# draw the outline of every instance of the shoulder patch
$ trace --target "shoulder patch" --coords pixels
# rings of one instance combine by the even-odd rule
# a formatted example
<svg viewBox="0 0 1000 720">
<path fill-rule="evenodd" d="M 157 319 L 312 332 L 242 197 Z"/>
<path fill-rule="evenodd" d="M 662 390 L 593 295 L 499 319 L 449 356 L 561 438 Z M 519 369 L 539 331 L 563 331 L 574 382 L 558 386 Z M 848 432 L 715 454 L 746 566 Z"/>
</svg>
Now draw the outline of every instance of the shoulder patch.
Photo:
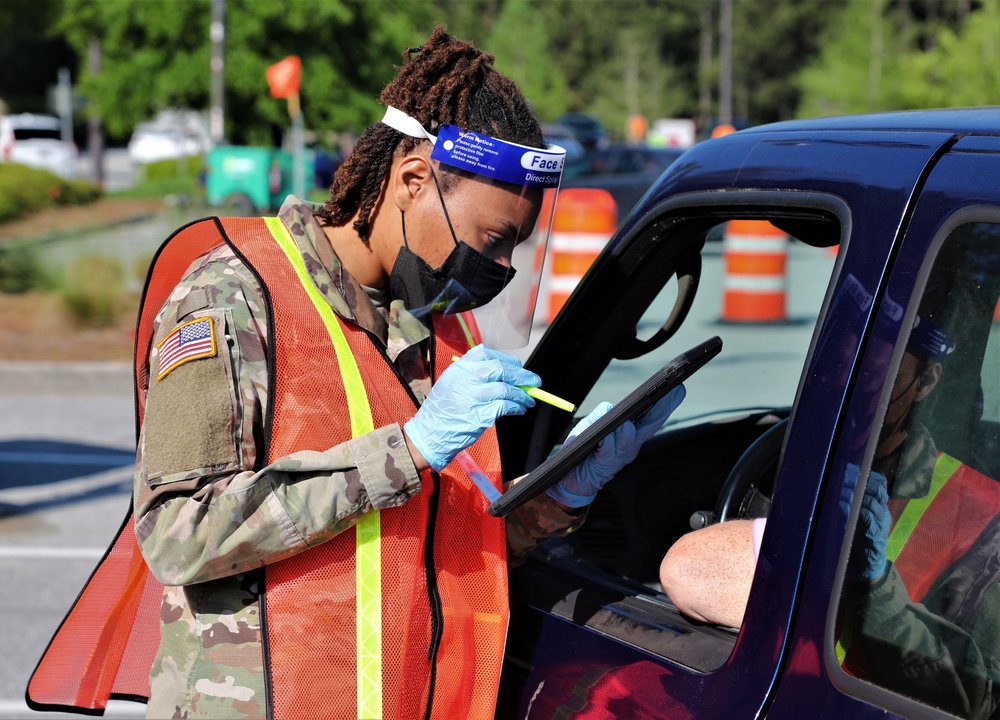
<svg viewBox="0 0 1000 720">
<path fill-rule="evenodd" d="M 189 361 L 214 356 L 218 353 L 212 317 L 204 317 L 183 324 L 176 328 L 157 345 L 157 357 L 158 361 L 157 380 L 161 380 L 174 369 Z"/>
</svg>

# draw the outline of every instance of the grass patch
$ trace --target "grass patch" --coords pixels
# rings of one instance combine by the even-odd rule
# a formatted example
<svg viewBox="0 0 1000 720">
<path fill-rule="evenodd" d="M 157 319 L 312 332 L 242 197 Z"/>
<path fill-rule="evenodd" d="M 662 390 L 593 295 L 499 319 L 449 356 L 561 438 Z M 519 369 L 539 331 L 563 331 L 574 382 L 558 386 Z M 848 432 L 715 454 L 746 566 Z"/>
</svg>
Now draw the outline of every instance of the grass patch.
<svg viewBox="0 0 1000 720">
<path fill-rule="evenodd" d="M 114 197 L 131 198 L 161 198 L 171 195 L 184 195 L 194 198 L 201 198 L 204 194 L 203 184 L 201 180 L 205 165 L 203 156 L 190 156 L 179 160 L 165 160 L 139 165 L 135 171 L 135 182 L 131 188 L 114 193 Z"/>
<path fill-rule="evenodd" d="M 40 210 L 61 205 L 81 205 L 90 203 L 98 199 L 102 194 L 100 188 L 94 184 L 84 180 L 68 180 L 47 171 L 7 162 L 0 164 L 0 222 L 10 221 Z"/>
<path fill-rule="evenodd" d="M 0 246 L 0 293 L 7 294 L 20 294 L 33 290 L 51 290 L 55 284 L 53 279 L 48 273 L 34 250 L 24 246 Z"/>
<path fill-rule="evenodd" d="M 78 257 L 66 267 L 63 284 L 59 291 L 69 314 L 76 325 L 87 328 L 97 328 L 114 326 L 125 312 L 133 312 L 134 302 L 127 288 L 127 280 L 120 261 L 114 258 L 94 255 Z"/>
</svg>

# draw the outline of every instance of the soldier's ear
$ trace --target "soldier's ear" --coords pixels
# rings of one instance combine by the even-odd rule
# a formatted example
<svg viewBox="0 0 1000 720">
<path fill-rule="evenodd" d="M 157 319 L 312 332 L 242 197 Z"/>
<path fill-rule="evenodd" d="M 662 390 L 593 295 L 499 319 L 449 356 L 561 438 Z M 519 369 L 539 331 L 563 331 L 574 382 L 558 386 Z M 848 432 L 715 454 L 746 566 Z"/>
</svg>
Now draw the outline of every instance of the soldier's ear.
<svg viewBox="0 0 1000 720">
<path fill-rule="evenodd" d="M 421 193 L 425 192 L 429 183 L 433 181 L 429 159 L 418 153 L 413 153 L 403 158 L 399 161 L 390 177 L 390 188 L 393 200 L 400 211 L 407 212 L 420 198 Z"/>
</svg>

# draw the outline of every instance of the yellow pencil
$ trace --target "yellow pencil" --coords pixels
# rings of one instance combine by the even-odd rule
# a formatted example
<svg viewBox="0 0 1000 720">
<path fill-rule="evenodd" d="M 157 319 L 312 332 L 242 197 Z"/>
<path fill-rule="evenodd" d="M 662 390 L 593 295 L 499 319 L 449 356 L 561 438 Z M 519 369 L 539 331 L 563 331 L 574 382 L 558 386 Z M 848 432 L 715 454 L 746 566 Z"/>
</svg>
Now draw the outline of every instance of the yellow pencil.
<svg viewBox="0 0 1000 720">
<path fill-rule="evenodd" d="M 524 386 L 518 386 L 532 397 L 540 401 L 551 405 L 559 409 L 569 412 L 574 412 L 576 408 L 575 405 L 553 394 L 536 387 Z M 452 355 L 452 361 L 456 361 L 460 358 Z"/>
</svg>

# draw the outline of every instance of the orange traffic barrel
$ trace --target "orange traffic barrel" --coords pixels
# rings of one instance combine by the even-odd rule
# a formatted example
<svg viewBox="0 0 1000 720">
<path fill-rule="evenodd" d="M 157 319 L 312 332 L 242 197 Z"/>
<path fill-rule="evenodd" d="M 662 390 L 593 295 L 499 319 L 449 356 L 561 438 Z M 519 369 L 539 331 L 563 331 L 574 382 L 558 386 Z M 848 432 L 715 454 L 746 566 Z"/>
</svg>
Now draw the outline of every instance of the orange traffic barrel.
<svg viewBox="0 0 1000 720">
<path fill-rule="evenodd" d="M 549 249 L 543 270 L 538 308 L 541 312 L 541 320 L 549 324 L 562 307 L 578 283 L 611 238 L 617 226 L 617 205 L 607 190 L 587 188 L 562 189 L 557 198 L 549 244 Z"/>
<path fill-rule="evenodd" d="M 764 220 L 732 220 L 727 223 L 723 245 L 724 270 L 723 285 L 722 322 L 778 322 L 786 320 L 786 306 L 788 235 Z"/>
</svg>

